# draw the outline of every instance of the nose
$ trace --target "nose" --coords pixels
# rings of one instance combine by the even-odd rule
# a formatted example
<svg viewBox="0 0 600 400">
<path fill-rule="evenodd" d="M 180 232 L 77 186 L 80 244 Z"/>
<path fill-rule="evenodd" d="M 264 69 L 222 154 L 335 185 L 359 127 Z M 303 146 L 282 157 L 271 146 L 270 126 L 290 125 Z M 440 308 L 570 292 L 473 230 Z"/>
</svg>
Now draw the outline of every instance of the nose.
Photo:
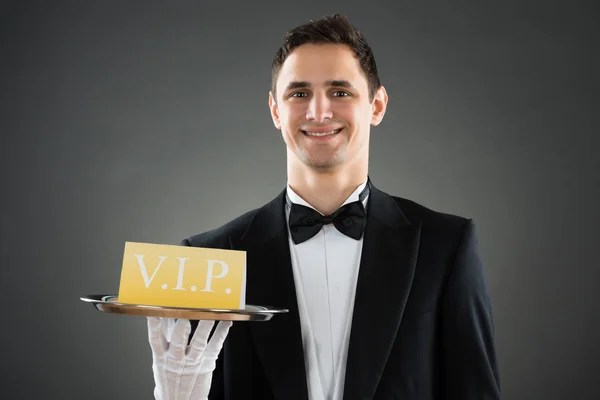
<svg viewBox="0 0 600 400">
<path fill-rule="evenodd" d="M 309 103 L 306 116 L 306 119 L 310 121 L 322 122 L 333 117 L 333 113 L 331 107 L 331 103 L 327 96 L 315 94 Z"/>
</svg>

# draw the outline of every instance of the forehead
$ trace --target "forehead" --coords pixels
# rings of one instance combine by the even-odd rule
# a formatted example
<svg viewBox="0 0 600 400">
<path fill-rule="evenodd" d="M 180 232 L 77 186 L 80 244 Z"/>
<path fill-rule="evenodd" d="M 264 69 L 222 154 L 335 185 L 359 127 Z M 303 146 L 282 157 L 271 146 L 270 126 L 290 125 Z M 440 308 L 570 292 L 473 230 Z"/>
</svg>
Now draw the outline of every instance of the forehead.
<svg viewBox="0 0 600 400">
<path fill-rule="evenodd" d="M 360 68 L 359 62 L 351 48 L 342 44 L 305 44 L 293 50 L 281 67 L 277 80 L 277 88 L 284 88 L 291 82 L 300 81 L 309 83 L 315 86 L 324 85 L 327 81 L 336 80 L 347 80 L 355 87 L 366 90 L 367 86 L 367 82 Z"/>
</svg>

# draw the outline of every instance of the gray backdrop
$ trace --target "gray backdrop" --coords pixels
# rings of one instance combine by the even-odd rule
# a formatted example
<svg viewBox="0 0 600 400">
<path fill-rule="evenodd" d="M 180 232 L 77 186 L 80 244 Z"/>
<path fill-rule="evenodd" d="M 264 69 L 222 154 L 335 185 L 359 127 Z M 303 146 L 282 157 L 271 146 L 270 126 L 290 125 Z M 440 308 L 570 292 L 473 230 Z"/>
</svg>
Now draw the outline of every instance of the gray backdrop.
<svg viewBox="0 0 600 400">
<path fill-rule="evenodd" d="M 14 399 L 146 399 L 152 396 L 151 356 L 144 319 L 103 314 L 78 300 L 80 295 L 117 292 L 124 241 L 177 244 L 182 238 L 217 226 L 273 198 L 285 185 L 285 146 L 272 124 L 267 107 L 271 60 L 286 30 L 310 19 L 337 12 L 346 13 L 371 42 L 390 101 L 382 126 L 373 129 L 370 173 L 377 187 L 442 211 L 468 216 L 476 221 L 494 309 L 504 399 L 600 399 L 598 376 L 600 351 L 598 238 L 600 77 L 599 6 L 597 2 L 549 1 L 482 2 L 414 1 L 311 3 L 307 1 L 174 2 L 146 1 L 2 2 L 0 7 L 1 69 L 1 245 L 2 342 L 0 397 Z"/>
</svg>

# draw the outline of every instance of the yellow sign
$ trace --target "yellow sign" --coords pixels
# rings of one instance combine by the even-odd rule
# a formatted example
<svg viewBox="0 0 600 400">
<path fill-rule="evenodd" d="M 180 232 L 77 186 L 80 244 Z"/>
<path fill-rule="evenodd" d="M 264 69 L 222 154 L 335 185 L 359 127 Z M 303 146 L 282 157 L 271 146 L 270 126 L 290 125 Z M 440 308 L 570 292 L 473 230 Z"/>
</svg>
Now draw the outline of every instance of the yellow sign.
<svg viewBox="0 0 600 400">
<path fill-rule="evenodd" d="M 144 243 L 126 242 L 118 298 L 119 303 L 195 308 L 244 309 L 245 305 L 246 253 L 242 251 Z"/>
</svg>

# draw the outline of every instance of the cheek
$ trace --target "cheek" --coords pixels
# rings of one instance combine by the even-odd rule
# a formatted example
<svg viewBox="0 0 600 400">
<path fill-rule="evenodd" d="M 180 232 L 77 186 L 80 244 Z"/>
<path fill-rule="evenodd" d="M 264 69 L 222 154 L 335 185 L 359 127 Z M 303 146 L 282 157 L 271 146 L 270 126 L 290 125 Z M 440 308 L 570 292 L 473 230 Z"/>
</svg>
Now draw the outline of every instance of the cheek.
<svg viewBox="0 0 600 400">
<path fill-rule="evenodd" d="M 370 106 L 365 106 L 357 110 L 356 117 L 357 122 L 361 127 L 361 129 L 367 129 L 367 127 L 371 124 L 372 114 L 372 110 Z"/>
<path fill-rule="evenodd" d="M 346 121 L 351 125 L 351 129 L 353 133 L 353 140 L 357 143 L 362 143 L 365 139 L 367 135 L 367 131 L 370 129 L 371 117 L 371 111 L 370 107 L 366 108 L 364 107 L 357 107 L 352 113 L 348 114 Z"/>
<path fill-rule="evenodd" d="M 370 112 L 370 106 L 368 109 L 361 103 L 353 102 L 339 103 L 333 110 L 334 118 L 341 119 L 347 121 L 348 123 L 355 124 L 359 122 L 364 119 L 366 115 Z"/>
<path fill-rule="evenodd" d="M 293 127 L 302 121 L 303 117 L 305 114 L 301 108 L 296 106 L 297 107 L 288 107 L 280 110 L 280 120 L 282 125 L 289 127 Z"/>
<path fill-rule="evenodd" d="M 288 113 L 288 119 L 291 121 L 297 122 L 305 119 L 306 115 L 306 106 L 305 106 L 301 104 L 297 104 L 290 107 L 289 106 Z"/>
</svg>

